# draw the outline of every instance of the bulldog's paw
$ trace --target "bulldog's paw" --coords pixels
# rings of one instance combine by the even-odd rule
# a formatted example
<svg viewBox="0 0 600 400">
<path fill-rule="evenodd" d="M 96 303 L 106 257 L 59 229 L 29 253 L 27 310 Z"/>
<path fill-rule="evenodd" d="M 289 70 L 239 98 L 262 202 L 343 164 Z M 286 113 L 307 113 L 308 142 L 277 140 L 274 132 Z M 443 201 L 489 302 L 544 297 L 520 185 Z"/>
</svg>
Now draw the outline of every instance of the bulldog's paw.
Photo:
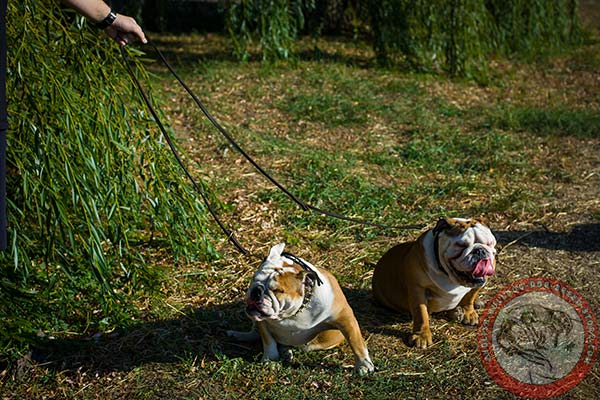
<svg viewBox="0 0 600 400">
<path fill-rule="evenodd" d="M 466 325 L 469 325 L 474 326 L 478 324 L 479 317 L 477 312 L 472 308 L 470 310 L 468 309 L 464 310 L 464 316 L 461 322 Z"/>
<path fill-rule="evenodd" d="M 413 333 L 411 337 L 410 343 L 416 347 L 421 349 L 425 349 L 433 344 L 432 339 L 432 335 L 429 327 L 423 327 L 420 332 Z"/>
<path fill-rule="evenodd" d="M 366 375 L 375 371 L 375 367 L 371 360 L 368 358 L 366 358 L 361 360 L 356 364 L 354 369 L 356 374 L 360 376 L 366 376 Z"/>
<path fill-rule="evenodd" d="M 284 347 L 280 349 L 280 358 L 282 362 L 283 363 L 288 365 L 292 363 L 293 357 L 293 352 L 291 348 L 289 347 Z"/>
<path fill-rule="evenodd" d="M 270 349 L 272 348 L 266 348 L 268 349 L 264 349 L 263 355 L 261 361 L 261 362 L 266 363 L 270 361 L 279 361 L 280 359 L 280 355 L 277 349 L 276 348 Z"/>
</svg>

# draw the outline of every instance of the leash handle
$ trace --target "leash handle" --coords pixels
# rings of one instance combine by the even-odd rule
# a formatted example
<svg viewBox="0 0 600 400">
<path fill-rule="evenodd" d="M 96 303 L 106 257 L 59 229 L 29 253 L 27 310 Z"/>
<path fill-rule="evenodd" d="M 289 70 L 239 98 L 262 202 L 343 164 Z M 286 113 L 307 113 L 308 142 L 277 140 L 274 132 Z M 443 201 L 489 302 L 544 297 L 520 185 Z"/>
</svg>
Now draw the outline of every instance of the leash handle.
<svg viewBox="0 0 600 400">
<path fill-rule="evenodd" d="M 235 236 L 233 232 L 224 225 L 211 205 L 205 192 L 205 188 L 201 188 L 200 186 L 193 177 L 183 162 L 170 136 L 167 132 L 162 123 L 148 96 L 144 90 L 140 82 L 135 75 L 128 58 L 125 50 L 121 46 L 120 49 L 121 55 L 128 71 L 135 83 L 147 107 L 154 118 L 159 128 L 168 144 L 171 151 L 175 157 L 178 163 L 192 184 L 197 193 L 199 193 L 205 205 L 213 218 L 230 241 L 240 253 L 247 256 L 248 252 L 240 243 Z"/>
<path fill-rule="evenodd" d="M 327 210 L 321 209 L 305 202 L 291 192 L 281 184 L 256 162 L 235 140 L 224 127 L 220 125 L 196 95 L 175 71 L 152 40 L 149 39 L 148 42 L 156 52 L 163 63 L 174 77 L 192 98 L 203 113 L 213 125 L 240 154 L 249 162 L 266 178 L 271 182 L 305 211 L 310 211 L 330 217 L 363 225 L 381 228 L 398 230 L 407 229 L 415 230 L 424 228 L 425 225 L 391 225 L 376 223 L 363 219 L 355 218 Z"/>
</svg>

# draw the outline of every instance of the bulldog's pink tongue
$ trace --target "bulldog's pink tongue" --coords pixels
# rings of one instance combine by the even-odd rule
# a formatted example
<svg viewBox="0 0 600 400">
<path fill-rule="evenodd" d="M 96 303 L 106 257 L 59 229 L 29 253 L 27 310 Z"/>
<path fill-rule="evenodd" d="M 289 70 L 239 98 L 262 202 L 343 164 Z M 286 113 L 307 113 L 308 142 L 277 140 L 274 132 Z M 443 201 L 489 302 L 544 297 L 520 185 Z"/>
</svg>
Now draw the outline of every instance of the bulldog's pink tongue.
<svg viewBox="0 0 600 400">
<path fill-rule="evenodd" d="M 493 267 L 492 260 L 488 258 L 484 259 L 479 260 L 475 268 L 472 273 L 473 276 L 479 277 L 483 277 L 493 275 L 494 271 Z"/>
</svg>

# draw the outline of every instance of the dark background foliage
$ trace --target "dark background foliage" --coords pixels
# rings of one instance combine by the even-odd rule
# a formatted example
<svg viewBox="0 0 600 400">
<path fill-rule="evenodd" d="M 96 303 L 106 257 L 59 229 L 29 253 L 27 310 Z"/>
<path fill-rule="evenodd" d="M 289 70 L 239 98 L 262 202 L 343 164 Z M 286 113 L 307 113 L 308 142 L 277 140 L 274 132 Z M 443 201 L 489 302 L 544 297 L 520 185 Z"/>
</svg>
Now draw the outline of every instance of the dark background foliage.
<svg viewBox="0 0 600 400">
<path fill-rule="evenodd" d="M 520 55 L 529 57 L 582 42 L 582 35 L 577 14 L 578 0 L 553 1 L 548 0 L 292 0 L 186 1 L 139 0 L 125 4 L 120 0 L 116 5 L 138 16 L 150 30 L 179 32 L 192 31 L 225 31 L 229 33 L 235 54 L 242 60 L 247 60 L 256 45 L 265 60 L 286 59 L 295 57 L 294 42 L 299 35 L 342 35 L 351 40 L 366 40 L 371 43 L 378 61 L 381 65 L 484 79 L 488 72 L 490 56 Z"/>
</svg>

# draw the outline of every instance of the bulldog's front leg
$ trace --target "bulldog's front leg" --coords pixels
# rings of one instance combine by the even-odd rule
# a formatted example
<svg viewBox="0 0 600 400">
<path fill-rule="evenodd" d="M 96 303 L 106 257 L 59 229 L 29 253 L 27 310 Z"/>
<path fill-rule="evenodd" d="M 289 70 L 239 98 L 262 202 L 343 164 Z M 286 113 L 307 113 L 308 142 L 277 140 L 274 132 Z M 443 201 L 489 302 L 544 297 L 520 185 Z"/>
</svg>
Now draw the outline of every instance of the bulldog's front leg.
<svg viewBox="0 0 600 400">
<path fill-rule="evenodd" d="M 257 325 L 258 331 L 262 341 L 263 347 L 263 353 L 262 360 L 263 362 L 270 361 L 275 361 L 279 360 L 279 353 L 277 343 L 269 331 L 266 323 L 262 321 L 256 323 Z"/>
<path fill-rule="evenodd" d="M 462 307 L 463 311 L 463 317 L 460 322 L 467 325 L 478 325 L 478 314 L 475 310 L 474 304 L 481 287 L 471 289 L 461 300 L 458 307 Z"/>
<path fill-rule="evenodd" d="M 427 307 L 425 291 L 418 288 L 412 291 L 411 299 L 411 303 L 410 307 L 413 320 L 413 331 L 410 340 L 410 344 L 411 344 L 418 348 L 424 349 L 432 345 L 432 336 L 429 324 L 429 316 Z"/>
<path fill-rule="evenodd" d="M 336 323 L 336 327 L 340 330 L 348 342 L 355 356 L 355 371 L 358 375 L 363 376 L 375 371 L 375 366 L 371 360 L 358 323 L 352 310 L 348 307 L 344 312 L 342 312 Z"/>
<path fill-rule="evenodd" d="M 243 342 L 254 342 L 259 340 L 260 336 L 257 330 L 255 322 L 250 331 L 243 331 L 227 330 L 226 332 L 227 336 L 232 337 L 237 340 Z"/>
</svg>

